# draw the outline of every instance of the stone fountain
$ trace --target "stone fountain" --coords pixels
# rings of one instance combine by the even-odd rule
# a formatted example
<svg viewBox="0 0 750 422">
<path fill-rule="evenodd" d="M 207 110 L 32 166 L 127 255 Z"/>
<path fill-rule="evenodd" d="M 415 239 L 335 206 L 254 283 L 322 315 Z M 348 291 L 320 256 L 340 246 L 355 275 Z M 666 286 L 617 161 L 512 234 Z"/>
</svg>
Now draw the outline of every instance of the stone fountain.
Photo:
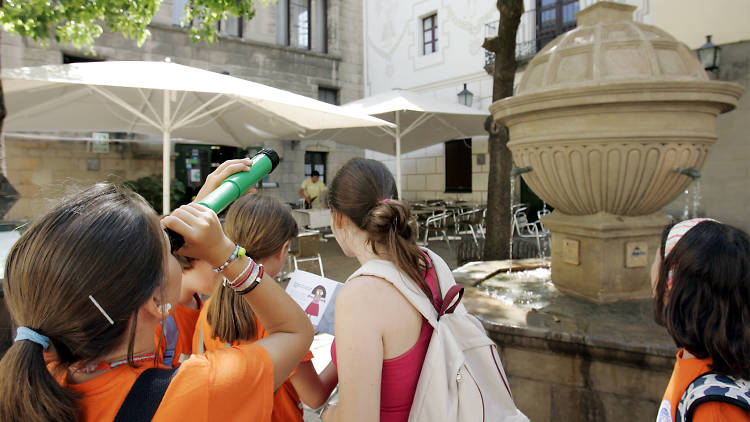
<svg viewBox="0 0 750 422">
<path fill-rule="evenodd" d="M 717 141 L 716 116 L 734 108 L 744 90 L 739 84 L 710 81 L 693 52 L 660 28 L 632 21 L 634 6 L 618 3 L 600 2 L 578 13 L 578 27 L 558 37 L 537 54 L 526 68 L 515 96 L 494 103 L 490 108 L 495 120 L 507 126 L 510 132 L 509 148 L 518 167 L 531 167 L 532 171 L 522 176 L 530 188 L 556 210 L 543 221 L 552 234 L 551 251 L 552 281 L 561 292 L 599 303 L 650 298 L 649 263 L 658 249 L 661 231 L 668 219 L 662 208 L 685 190 L 692 180 L 689 176 L 675 172 L 677 168 L 701 169 L 712 144 Z"/>
</svg>

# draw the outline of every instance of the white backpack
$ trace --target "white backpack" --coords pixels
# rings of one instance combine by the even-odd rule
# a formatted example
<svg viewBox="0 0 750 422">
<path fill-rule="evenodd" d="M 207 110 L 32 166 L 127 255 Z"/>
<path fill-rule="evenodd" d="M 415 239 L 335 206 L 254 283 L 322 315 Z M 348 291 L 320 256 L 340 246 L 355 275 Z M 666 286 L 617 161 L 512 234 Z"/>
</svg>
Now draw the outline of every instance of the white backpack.
<svg viewBox="0 0 750 422">
<path fill-rule="evenodd" d="M 370 260 L 348 278 L 366 275 L 382 278 L 393 284 L 425 318 L 434 329 L 422 368 L 408 422 L 427 422 L 446 421 L 469 422 L 489 421 L 528 422 L 528 418 L 516 408 L 495 344 L 487 335 L 479 320 L 468 313 L 460 301 L 463 294 L 463 287 L 457 286 L 451 271 L 443 260 L 431 251 L 424 249 L 434 265 L 441 291 L 444 295 L 442 308 L 439 312 L 413 280 L 403 273 L 391 262 L 382 260 Z"/>
</svg>

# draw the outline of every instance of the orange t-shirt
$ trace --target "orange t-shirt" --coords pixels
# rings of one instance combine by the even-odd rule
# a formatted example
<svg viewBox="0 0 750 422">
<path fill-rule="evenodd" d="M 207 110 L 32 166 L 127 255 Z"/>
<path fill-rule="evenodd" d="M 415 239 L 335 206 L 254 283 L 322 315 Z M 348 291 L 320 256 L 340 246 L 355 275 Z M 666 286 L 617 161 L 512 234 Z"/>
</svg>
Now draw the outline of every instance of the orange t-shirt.
<svg viewBox="0 0 750 422">
<path fill-rule="evenodd" d="M 692 381 L 701 375 L 710 371 L 709 366 L 713 359 L 683 358 L 684 348 L 676 354 L 676 361 L 672 376 L 665 392 L 657 418 L 657 422 L 674 422 L 677 408 L 683 394 Z M 708 402 L 698 405 L 693 415 L 693 422 L 750 422 L 750 413 L 739 407 L 728 403 L 718 402 Z"/>
<path fill-rule="evenodd" d="M 183 362 L 173 378 L 152 421 L 270 421 L 273 404 L 273 369 L 271 357 L 265 349 L 256 345 L 245 345 L 228 349 L 212 351 L 200 356 L 193 356 Z M 79 420 L 85 422 L 112 421 L 115 417 L 140 372 L 157 365 L 151 361 L 136 368 L 122 365 L 83 383 L 66 385 L 83 396 L 78 402 L 80 409 Z"/>
<path fill-rule="evenodd" d="M 198 294 L 193 296 L 197 302 L 199 309 L 194 310 L 181 305 L 178 305 L 172 315 L 165 319 L 162 324 L 157 325 L 155 329 L 155 344 L 160 348 L 157 354 L 159 363 L 164 363 L 165 354 L 169 346 L 169 353 L 172 357 L 171 362 L 171 367 L 179 367 L 182 362 L 189 358 L 192 353 L 192 345 L 193 335 L 203 303 Z"/>
<path fill-rule="evenodd" d="M 296 390 L 291 383 L 289 378 L 276 390 L 274 396 L 272 418 L 273 422 L 303 421 L 303 414 L 302 403 Z M 202 308 L 194 332 L 192 348 L 198 354 L 201 333 L 203 335 L 203 339 L 205 351 L 218 350 L 224 349 L 228 346 L 218 338 L 212 336 L 212 329 L 207 320 L 207 311 L 211 299 L 207 299 Z M 254 339 L 250 341 L 235 341 L 232 345 L 233 347 L 243 344 L 251 344 L 259 339 L 267 337 L 269 334 L 254 314 L 253 316 L 256 326 L 256 335 Z M 308 351 L 301 362 L 306 362 L 312 360 L 313 356 L 312 352 Z M 289 376 L 291 377 L 297 372 L 296 368 Z"/>
</svg>

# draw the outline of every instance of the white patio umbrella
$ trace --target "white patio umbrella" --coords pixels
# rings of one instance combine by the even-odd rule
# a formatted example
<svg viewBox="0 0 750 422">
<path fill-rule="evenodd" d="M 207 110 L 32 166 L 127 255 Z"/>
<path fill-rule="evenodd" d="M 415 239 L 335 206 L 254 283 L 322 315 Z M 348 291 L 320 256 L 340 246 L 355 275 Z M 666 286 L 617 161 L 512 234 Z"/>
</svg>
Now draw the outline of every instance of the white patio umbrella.
<svg viewBox="0 0 750 422">
<path fill-rule="evenodd" d="M 485 135 L 484 122 L 489 113 L 455 103 L 445 102 L 435 98 L 397 89 L 368 97 L 343 105 L 343 109 L 370 115 L 394 123 L 396 127 L 367 127 L 334 129 L 308 134 L 309 138 L 330 139 L 343 143 L 355 145 L 396 156 L 396 178 L 399 197 L 401 193 L 401 154 L 453 139 Z"/>
<path fill-rule="evenodd" d="M 163 142 L 163 209 L 166 214 L 169 210 L 170 143 L 172 136 L 211 143 L 243 147 L 255 145 L 266 140 L 301 139 L 307 132 L 336 128 L 392 126 L 388 123 L 350 109 L 346 109 L 282 90 L 234 77 L 168 62 L 120 61 L 100 62 L 4 69 L 1 74 L 8 114 L 3 127 L 8 131 L 110 131 L 161 134 Z"/>
</svg>

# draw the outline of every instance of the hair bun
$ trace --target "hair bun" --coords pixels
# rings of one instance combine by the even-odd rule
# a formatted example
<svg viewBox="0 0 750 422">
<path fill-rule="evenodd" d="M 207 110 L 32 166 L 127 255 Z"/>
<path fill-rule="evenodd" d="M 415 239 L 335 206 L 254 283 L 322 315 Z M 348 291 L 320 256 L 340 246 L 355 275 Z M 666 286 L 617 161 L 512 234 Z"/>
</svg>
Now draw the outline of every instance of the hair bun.
<svg viewBox="0 0 750 422">
<path fill-rule="evenodd" d="M 414 231 L 410 223 L 411 218 L 409 210 L 404 204 L 397 200 L 387 199 L 378 202 L 369 212 L 362 228 L 370 232 L 379 233 L 383 235 L 393 232 L 406 240 L 411 238 Z"/>
</svg>

